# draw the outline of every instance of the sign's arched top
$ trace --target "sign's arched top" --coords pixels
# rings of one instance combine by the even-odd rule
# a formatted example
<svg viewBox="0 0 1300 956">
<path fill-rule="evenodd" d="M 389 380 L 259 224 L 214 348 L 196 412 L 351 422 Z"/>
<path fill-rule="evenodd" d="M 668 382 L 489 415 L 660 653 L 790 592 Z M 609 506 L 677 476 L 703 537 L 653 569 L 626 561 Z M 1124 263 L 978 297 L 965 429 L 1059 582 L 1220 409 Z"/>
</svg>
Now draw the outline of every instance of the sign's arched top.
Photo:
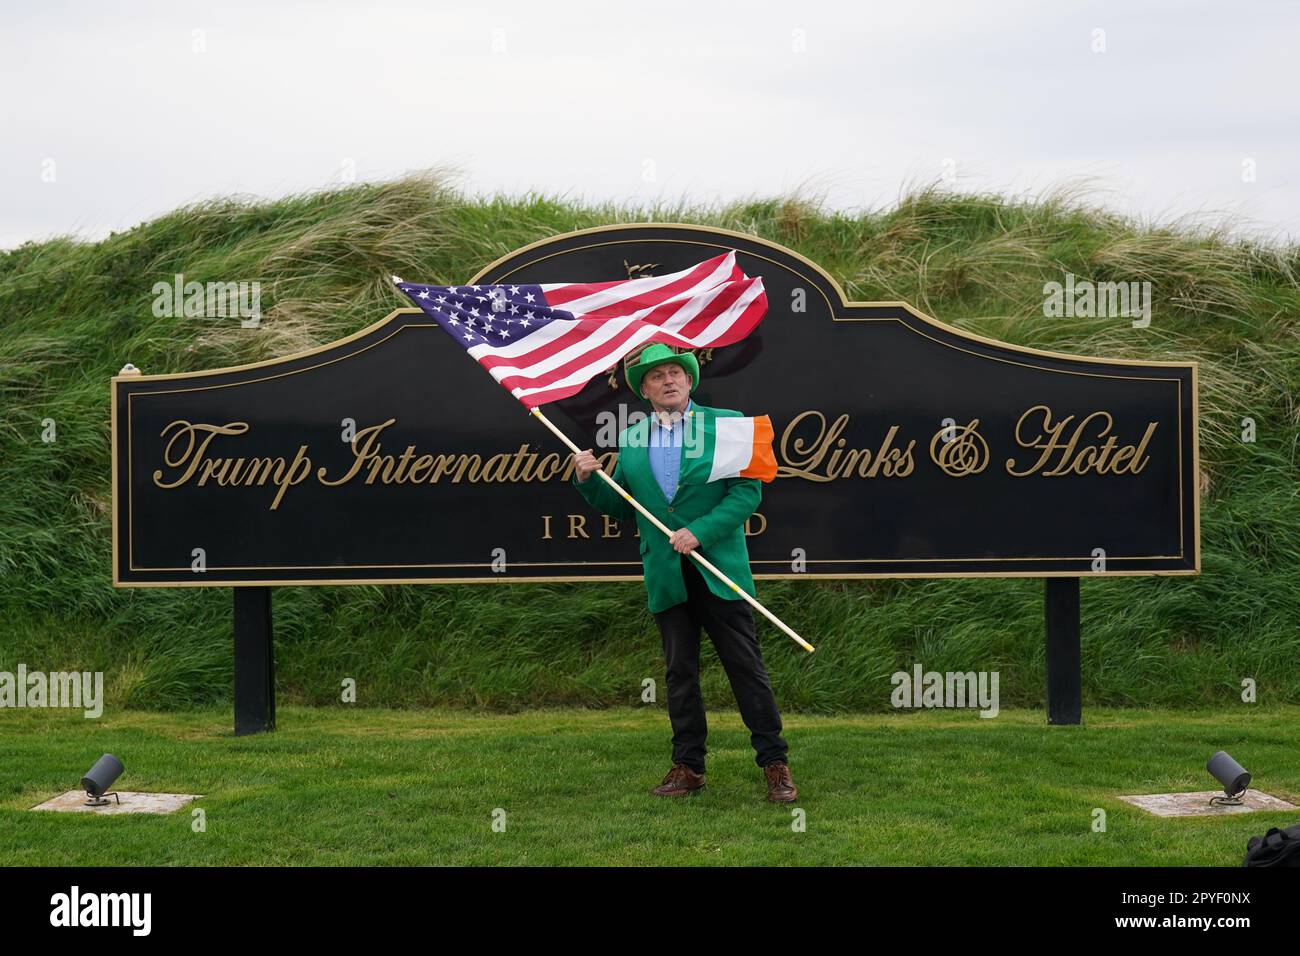
<svg viewBox="0 0 1300 956">
<path fill-rule="evenodd" d="M 863 301 L 849 299 L 839 282 L 822 266 L 793 249 L 765 238 L 725 228 L 686 223 L 653 222 L 601 225 L 538 239 L 502 256 L 475 273 L 465 285 L 528 281 L 539 271 L 560 272 L 556 264 L 563 261 L 570 271 L 564 273 L 568 281 L 598 281 L 614 278 L 609 275 L 593 276 L 571 275 L 575 253 L 627 249 L 634 257 L 657 244 L 671 244 L 690 251 L 685 255 L 705 259 L 720 252 L 736 250 L 739 263 L 747 274 L 768 276 L 762 262 L 803 277 L 820 297 L 835 320 L 897 320 L 905 316 L 917 321 L 908 325 L 919 331 L 926 326 L 963 340 L 1003 350 L 1073 363 L 1195 369 L 1197 363 L 1085 356 L 1027 347 L 990 338 L 945 323 L 903 300 Z M 670 271 L 674 267 L 665 266 L 659 271 Z"/>
</svg>

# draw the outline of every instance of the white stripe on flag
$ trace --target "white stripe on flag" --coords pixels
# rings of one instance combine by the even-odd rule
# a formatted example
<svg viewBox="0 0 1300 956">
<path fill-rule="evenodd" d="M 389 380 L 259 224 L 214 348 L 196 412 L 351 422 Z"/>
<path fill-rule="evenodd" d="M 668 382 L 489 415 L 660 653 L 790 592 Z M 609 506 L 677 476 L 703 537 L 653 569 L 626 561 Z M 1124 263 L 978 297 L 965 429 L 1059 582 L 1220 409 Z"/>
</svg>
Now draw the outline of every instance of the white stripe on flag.
<svg viewBox="0 0 1300 956">
<path fill-rule="evenodd" d="M 753 455 L 754 435 L 754 419 L 747 417 L 729 417 L 714 419 L 715 442 L 712 466 L 708 481 L 712 482 L 723 478 L 736 476 L 749 465 Z"/>
<path fill-rule="evenodd" d="M 505 376 L 519 373 L 542 374 L 593 350 L 593 346 L 608 340 L 630 325 L 641 324 L 640 318 L 608 320 L 583 340 L 533 365 L 515 364 L 498 366 L 488 370 L 498 382 Z M 698 315 L 721 291 L 720 287 L 685 301 L 671 320 L 661 325 L 644 324 L 617 350 L 625 355 L 642 342 L 659 332 L 676 333 Z M 722 335 L 763 291 L 759 283 L 753 281 L 740 297 L 701 332 L 693 336 L 680 336 L 690 347 L 708 347 L 717 338 Z M 526 389 L 510 389 L 517 398 L 585 381 L 619 361 L 622 356 L 613 357 L 601 356 L 559 380 Z M 503 347 L 476 345 L 466 350 L 476 359 L 486 354 L 515 357 L 509 353 L 529 344 L 525 340 Z M 551 330 L 563 326 L 571 328 L 577 324 L 574 320 L 555 320 L 544 332 L 557 337 L 561 332 Z"/>
<path fill-rule="evenodd" d="M 665 276 L 649 276 L 621 281 L 611 288 L 553 306 L 574 313 L 589 313 L 676 283 L 690 274 L 698 265 Z M 686 294 L 690 294 L 721 284 L 729 279 L 734 269 L 735 252 L 730 250 L 712 272 L 695 283 Z M 542 284 L 543 294 L 552 293 L 547 302 L 555 301 L 552 291 L 568 288 L 572 283 L 559 284 Z"/>
</svg>

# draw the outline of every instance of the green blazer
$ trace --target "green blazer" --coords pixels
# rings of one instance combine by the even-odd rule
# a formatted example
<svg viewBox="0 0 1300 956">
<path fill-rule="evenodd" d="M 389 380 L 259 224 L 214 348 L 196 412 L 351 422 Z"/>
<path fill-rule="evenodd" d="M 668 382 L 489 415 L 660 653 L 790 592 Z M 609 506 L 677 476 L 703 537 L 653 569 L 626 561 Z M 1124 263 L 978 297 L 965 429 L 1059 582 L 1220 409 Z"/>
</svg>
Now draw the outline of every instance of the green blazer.
<svg viewBox="0 0 1300 956">
<path fill-rule="evenodd" d="M 761 502 L 761 480 L 750 478 L 732 478 L 708 482 L 713 448 L 705 447 L 702 454 L 689 456 L 685 436 L 679 454 L 679 486 L 671 503 L 666 499 L 651 470 L 648 451 L 651 420 L 649 416 L 619 432 L 617 463 L 611 477 L 670 529 L 688 528 L 700 542 L 699 552 L 752 597 L 756 597 L 743 526 Z M 680 560 L 695 560 L 674 550 L 665 535 L 595 473 L 580 483 L 575 472 L 571 481 L 591 506 L 619 521 L 635 517 L 639 531 L 639 546 L 650 612 L 656 613 L 688 600 Z M 696 567 L 715 595 L 728 600 L 744 599 L 698 563 Z M 704 406 L 693 401 L 693 413 L 713 417 L 741 417 L 741 412 Z"/>
</svg>

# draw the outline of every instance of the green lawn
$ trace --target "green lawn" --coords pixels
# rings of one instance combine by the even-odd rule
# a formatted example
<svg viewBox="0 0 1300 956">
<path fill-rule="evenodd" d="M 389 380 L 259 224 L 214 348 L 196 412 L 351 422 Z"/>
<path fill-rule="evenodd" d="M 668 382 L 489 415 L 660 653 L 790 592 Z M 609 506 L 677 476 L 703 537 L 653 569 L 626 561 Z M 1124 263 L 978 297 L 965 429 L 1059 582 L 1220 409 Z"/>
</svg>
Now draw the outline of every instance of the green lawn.
<svg viewBox="0 0 1300 956">
<path fill-rule="evenodd" d="M 227 707 L 180 713 L 121 711 L 91 721 L 64 711 L 0 710 L 0 860 L 19 865 L 397 864 L 796 865 L 1241 865 L 1247 836 L 1300 820 L 1300 811 L 1223 818 L 1158 819 L 1120 802 L 1120 794 L 1212 789 L 1203 764 L 1214 749 L 1226 748 L 1254 773 L 1259 789 L 1295 803 L 1300 792 L 1299 708 L 1243 705 L 1231 711 L 1090 710 L 1082 727 L 1049 727 L 1041 710 L 1005 710 L 990 720 L 969 711 L 850 716 L 789 715 L 785 726 L 807 831 L 794 831 L 792 807 L 769 803 L 742 724 L 735 712 L 712 711 L 707 788 L 690 799 L 659 799 L 646 793 L 669 767 L 668 720 L 663 709 L 546 709 L 506 715 L 438 711 L 281 707 L 277 732 L 235 739 Z M 202 793 L 207 832 L 193 833 L 188 810 L 169 816 L 109 817 L 29 812 L 29 807 L 70 788 L 103 750 L 115 753 L 127 765 L 121 789 Z M 1092 832 L 1094 807 L 1107 811 L 1107 832 Z M 505 810 L 505 832 L 491 828 L 495 809 Z"/>
</svg>

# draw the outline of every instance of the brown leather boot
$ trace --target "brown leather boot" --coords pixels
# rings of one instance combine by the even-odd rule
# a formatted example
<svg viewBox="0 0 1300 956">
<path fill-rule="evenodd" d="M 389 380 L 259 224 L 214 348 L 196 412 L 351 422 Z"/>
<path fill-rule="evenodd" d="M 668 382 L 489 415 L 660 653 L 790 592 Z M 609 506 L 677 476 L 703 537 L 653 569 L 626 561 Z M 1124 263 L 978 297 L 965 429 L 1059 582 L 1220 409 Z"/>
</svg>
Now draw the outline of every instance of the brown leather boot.
<svg viewBox="0 0 1300 956">
<path fill-rule="evenodd" d="M 705 786 L 705 775 L 696 773 L 684 764 L 676 763 L 665 776 L 661 784 L 650 792 L 657 796 L 680 796 L 687 795 L 697 792 Z"/>
<path fill-rule="evenodd" d="M 767 799 L 772 802 L 793 802 L 797 797 L 798 792 L 793 782 L 789 767 L 785 762 L 778 761 L 766 765 L 763 769 L 767 783 L 768 791 Z"/>
</svg>

